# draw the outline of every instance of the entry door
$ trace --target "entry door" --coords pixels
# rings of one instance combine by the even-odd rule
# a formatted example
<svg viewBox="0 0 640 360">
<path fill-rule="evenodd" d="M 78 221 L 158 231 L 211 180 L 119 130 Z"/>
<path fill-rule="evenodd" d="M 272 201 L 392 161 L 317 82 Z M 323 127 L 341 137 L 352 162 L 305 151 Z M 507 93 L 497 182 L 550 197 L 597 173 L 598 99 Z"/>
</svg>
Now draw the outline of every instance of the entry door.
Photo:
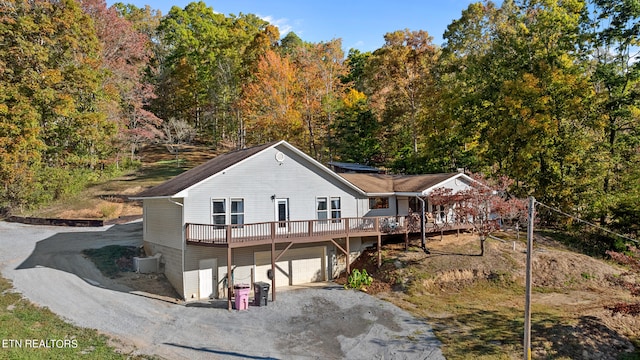
<svg viewBox="0 0 640 360">
<path fill-rule="evenodd" d="M 218 281 L 217 276 L 217 259 L 213 258 L 214 259 L 203 259 L 199 261 L 199 299 L 211 299 L 217 297 L 217 285 Z"/>
<path fill-rule="evenodd" d="M 280 222 L 277 227 L 281 230 L 286 230 L 288 226 L 286 221 L 289 221 L 289 206 L 288 199 L 284 198 L 276 199 L 276 221 Z"/>
</svg>

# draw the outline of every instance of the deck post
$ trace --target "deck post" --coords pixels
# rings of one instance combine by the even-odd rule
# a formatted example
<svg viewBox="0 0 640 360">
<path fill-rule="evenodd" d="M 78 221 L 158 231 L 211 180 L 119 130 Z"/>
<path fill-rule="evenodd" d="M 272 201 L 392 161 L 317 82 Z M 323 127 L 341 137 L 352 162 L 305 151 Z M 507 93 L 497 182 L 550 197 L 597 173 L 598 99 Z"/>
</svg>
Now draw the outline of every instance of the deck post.
<svg viewBox="0 0 640 360">
<path fill-rule="evenodd" d="M 232 299 L 231 301 L 232 293 L 232 273 L 231 275 L 232 269 L 232 250 L 228 243 L 227 246 L 227 290 L 228 310 L 231 311 L 232 309 Z"/>
<path fill-rule="evenodd" d="M 349 275 L 351 273 L 350 268 L 350 249 L 349 244 L 350 242 L 348 234 L 347 233 L 346 239 L 346 243 L 345 247 L 346 251 L 346 267 L 347 275 Z"/>
<path fill-rule="evenodd" d="M 381 233 L 378 233 L 377 238 L 377 246 L 378 250 L 377 257 L 377 264 L 378 268 L 380 268 L 382 263 L 381 248 L 382 243 L 381 242 Z"/>
<path fill-rule="evenodd" d="M 276 287 L 275 280 L 276 276 L 275 269 L 275 242 L 276 226 L 274 222 L 272 222 L 270 227 L 272 243 L 271 244 L 271 273 L 272 277 L 271 282 L 271 286 L 272 302 L 275 302 L 276 298 L 276 290 L 275 285 Z"/>
</svg>

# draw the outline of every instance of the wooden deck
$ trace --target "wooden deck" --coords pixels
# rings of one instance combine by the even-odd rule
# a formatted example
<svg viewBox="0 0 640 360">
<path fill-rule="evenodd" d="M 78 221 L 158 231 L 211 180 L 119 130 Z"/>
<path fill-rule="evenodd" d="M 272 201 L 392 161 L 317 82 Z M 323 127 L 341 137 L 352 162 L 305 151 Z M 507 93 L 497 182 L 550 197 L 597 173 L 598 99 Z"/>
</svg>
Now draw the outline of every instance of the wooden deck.
<svg viewBox="0 0 640 360">
<path fill-rule="evenodd" d="M 272 274 L 276 272 L 275 264 L 284 253 L 295 244 L 317 242 L 331 242 L 346 258 L 346 272 L 350 273 L 350 259 L 349 238 L 369 236 L 377 237 L 378 267 L 382 264 L 381 248 L 383 235 L 404 234 L 406 247 L 408 244 L 408 234 L 420 232 L 420 225 L 412 222 L 403 217 L 363 217 L 359 218 L 341 218 L 337 219 L 272 222 L 236 225 L 219 225 L 187 223 L 185 231 L 186 243 L 190 245 L 220 247 L 227 249 L 227 288 L 228 310 L 232 309 L 231 297 L 233 293 L 232 285 L 232 252 L 234 248 L 271 244 L 271 268 Z M 425 228 L 425 233 L 440 233 L 471 228 L 470 224 L 438 224 L 428 223 Z M 272 301 L 276 300 L 276 289 L 275 276 L 271 280 L 271 293 Z M 276 253 L 276 243 L 288 243 L 285 248 Z"/>
<path fill-rule="evenodd" d="M 404 217 L 362 217 L 360 218 L 345 218 L 322 220 L 312 220 L 277 222 L 270 222 L 236 225 L 216 225 L 187 223 L 185 235 L 187 244 L 201 246 L 226 247 L 233 248 L 278 243 L 300 243 L 326 241 L 342 238 L 417 233 L 421 232 L 419 227 L 408 223 Z M 470 224 L 440 224 L 428 223 L 424 231 L 429 234 L 471 229 Z"/>
</svg>

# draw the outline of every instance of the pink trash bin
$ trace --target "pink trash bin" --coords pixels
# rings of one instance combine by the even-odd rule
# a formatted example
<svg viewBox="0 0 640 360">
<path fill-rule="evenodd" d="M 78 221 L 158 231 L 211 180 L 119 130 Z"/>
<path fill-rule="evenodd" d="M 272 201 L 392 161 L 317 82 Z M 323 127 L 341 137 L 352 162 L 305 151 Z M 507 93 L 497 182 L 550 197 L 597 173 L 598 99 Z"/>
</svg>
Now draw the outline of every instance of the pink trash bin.
<svg viewBox="0 0 640 360">
<path fill-rule="evenodd" d="M 247 284 L 238 284 L 234 286 L 235 298 L 235 309 L 239 311 L 240 310 L 248 310 L 248 302 L 250 290 L 250 286 Z"/>
</svg>

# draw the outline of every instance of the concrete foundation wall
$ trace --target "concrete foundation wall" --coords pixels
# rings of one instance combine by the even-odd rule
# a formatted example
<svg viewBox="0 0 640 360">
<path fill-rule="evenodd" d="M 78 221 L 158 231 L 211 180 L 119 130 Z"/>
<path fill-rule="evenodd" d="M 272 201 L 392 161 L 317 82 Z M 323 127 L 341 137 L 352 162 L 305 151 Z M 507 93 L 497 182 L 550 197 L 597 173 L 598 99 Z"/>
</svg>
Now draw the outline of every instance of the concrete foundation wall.
<svg viewBox="0 0 640 360">
<path fill-rule="evenodd" d="M 153 256 L 159 253 L 163 254 L 160 260 L 160 272 L 164 273 L 167 279 L 174 288 L 183 299 L 185 298 L 183 283 L 182 266 L 182 259 L 181 250 L 146 241 L 144 241 L 144 248 L 146 255 Z"/>
</svg>

